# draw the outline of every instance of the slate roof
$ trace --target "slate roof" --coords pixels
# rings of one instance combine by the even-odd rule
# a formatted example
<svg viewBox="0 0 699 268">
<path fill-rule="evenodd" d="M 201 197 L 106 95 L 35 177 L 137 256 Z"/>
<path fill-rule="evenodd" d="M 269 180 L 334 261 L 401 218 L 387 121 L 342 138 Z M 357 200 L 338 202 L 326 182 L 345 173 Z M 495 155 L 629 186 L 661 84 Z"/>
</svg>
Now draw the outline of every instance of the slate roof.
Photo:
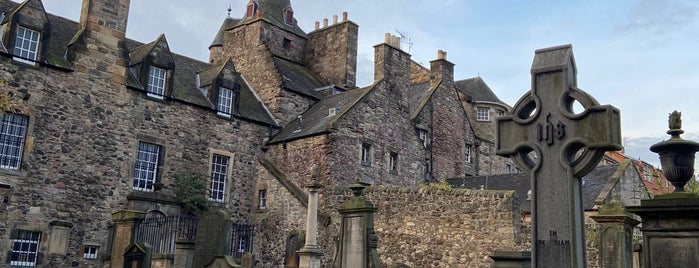
<svg viewBox="0 0 699 268">
<path fill-rule="evenodd" d="M 356 89 L 336 94 L 321 100 L 312 106 L 301 115 L 302 122 L 299 128 L 299 120 L 293 120 L 279 133 L 270 140 L 270 143 L 277 143 L 315 135 L 326 133 L 333 127 L 333 123 L 339 119 L 366 95 L 370 91 L 379 84 L 377 84 L 361 89 Z M 339 111 L 333 116 L 329 116 L 329 110 L 332 108 L 339 108 Z"/>
<path fill-rule="evenodd" d="M 184 56 L 172 53 L 175 64 L 173 96 L 176 100 L 206 108 L 212 109 L 216 108 L 211 102 L 196 86 L 196 75 L 198 71 L 212 67 L 210 64 Z M 59 58 L 65 60 L 66 46 L 75 42 L 80 33 L 77 22 L 47 13 L 48 18 L 51 25 L 51 40 L 49 44 L 49 53 L 51 58 Z M 261 101 L 249 87 L 246 83 L 245 85 L 241 85 L 241 98 L 239 104 L 240 115 L 235 116 L 261 123 L 276 126 L 276 122 L 263 105 Z M 160 38 L 146 44 L 127 38 L 124 43 L 131 55 L 131 60 L 141 62 L 146 55 L 150 52 Z M 0 1 L 0 12 L 7 12 L 21 4 L 10 1 Z M 136 73 L 132 73 L 127 78 L 126 85 L 140 89 L 140 84 L 135 78 Z"/>
<path fill-rule="evenodd" d="M 425 82 L 412 84 L 407 92 L 405 97 L 407 98 L 409 106 L 411 113 L 415 113 L 417 109 L 421 108 L 421 104 L 424 100 L 430 96 L 433 91 L 429 81 Z"/>
<path fill-rule="evenodd" d="M 51 26 L 50 31 L 51 41 L 48 45 L 48 51 L 47 60 L 49 64 L 63 68 L 72 69 L 72 67 L 65 57 L 67 45 L 70 43 L 73 36 L 78 30 L 78 24 L 75 22 L 65 18 L 48 13 L 46 13 L 48 19 Z M 0 13 L 5 12 L 6 14 L 4 21 L 8 20 L 11 13 L 14 13 L 21 4 L 7 0 L 5 1 L 0 1 Z M 12 53 L 12 51 L 8 51 L 8 53 Z M 4 45 L 0 45 L 1 48 Z"/>
<path fill-rule="evenodd" d="M 531 202 L 527 202 L 527 194 L 531 187 L 529 176 L 524 173 L 507 174 L 488 176 L 479 176 L 460 178 L 447 179 L 447 182 L 456 188 L 473 189 L 480 189 L 482 185 L 486 190 L 515 190 L 515 197 L 519 199 L 523 211 L 531 211 Z M 583 206 L 584 210 L 590 210 L 594 208 L 595 200 L 600 194 L 605 185 L 610 179 L 619 166 L 617 165 L 610 165 L 608 166 L 599 166 L 583 177 Z"/>
<path fill-rule="evenodd" d="M 307 68 L 303 65 L 284 59 L 277 57 L 273 57 L 274 64 L 280 75 L 281 75 L 283 87 L 291 91 L 318 99 L 322 99 L 322 94 L 315 90 L 315 89 L 326 86 Z"/>
<path fill-rule="evenodd" d="M 303 30 L 299 28 L 295 20 L 294 21 L 293 26 L 287 25 L 284 21 L 284 16 L 283 12 L 285 7 L 291 6 L 290 0 L 255 0 L 259 5 L 258 11 L 259 9 L 262 14 L 262 18 L 257 18 L 255 14 L 251 17 L 241 19 L 233 28 L 238 26 L 243 25 L 256 21 L 260 19 L 264 20 L 280 28 L 285 29 L 299 36 L 306 38 L 307 36 Z"/>
<path fill-rule="evenodd" d="M 222 46 L 223 44 L 223 37 L 225 30 L 229 29 L 237 25 L 240 21 L 240 19 L 234 19 L 229 16 L 224 19 L 224 21 L 218 31 L 211 44 L 208 49 L 210 49 L 215 46 Z"/>
<path fill-rule="evenodd" d="M 485 82 L 479 77 L 476 77 L 463 80 L 455 81 L 455 87 L 462 93 L 470 97 L 473 101 L 480 102 L 487 102 L 498 103 L 504 105 L 509 106 L 497 97 Z"/>
</svg>

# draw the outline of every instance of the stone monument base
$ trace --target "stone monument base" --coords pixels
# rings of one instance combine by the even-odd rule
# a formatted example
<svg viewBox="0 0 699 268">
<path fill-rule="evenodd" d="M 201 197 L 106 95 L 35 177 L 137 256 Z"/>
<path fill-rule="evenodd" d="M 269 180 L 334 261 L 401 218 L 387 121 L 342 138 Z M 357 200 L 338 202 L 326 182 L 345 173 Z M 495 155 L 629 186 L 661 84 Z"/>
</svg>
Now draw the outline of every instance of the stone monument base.
<svg viewBox="0 0 699 268">
<path fill-rule="evenodd" d="M 699 195 L 687 193 L 673 193 L 662 195 L 650 200 L 642 200 L 640 206 L 629 207 L 628 211 L 637 214 L 642 218 L 643 244 L 643 254 L 646 267 L 695 267 L 699 260 Z"/>
<path fill-rule="evenodd" d="M 531 251 L 495 251 L 493 255 L 489 257 L 494 260 L 492 268 L 531 268 Z"/>
</svg>

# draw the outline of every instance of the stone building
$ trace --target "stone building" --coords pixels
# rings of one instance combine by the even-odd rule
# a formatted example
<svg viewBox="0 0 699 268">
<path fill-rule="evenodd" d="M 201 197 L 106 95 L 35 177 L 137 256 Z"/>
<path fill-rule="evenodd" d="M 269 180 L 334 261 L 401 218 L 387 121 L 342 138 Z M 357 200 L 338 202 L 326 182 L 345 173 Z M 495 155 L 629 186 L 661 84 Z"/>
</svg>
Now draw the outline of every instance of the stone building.
<svg viewBox="0 0 699 268">
<path fill-rule="evenodd" d="M 21 3 L 0 1 L 0 88 L 14 103 L 0 118 L 0 246 L 2 265 L 50 267 L 97 267 L 103 265 L 121 266 L 121 249 L 115 249 L 113 213 L 129 210 L 144 214 L 146 219 L 178 217 L 191 212 L 182 208 L 188 197 L 177 193 L 185 186 L 175 178 L 186 177 L 203 178 L 209 209 L 221 211 L 235 221 L 257 224 L 254 247 L 238 244 L 268 267 L 283 263 L 289 235 L 305 226 L 305 184 L 311 162 L 319 164 L 322 184 L 332 189 L 349 185 L 356 177 L 373 184 L 411 187 L 445 178 L 502 173 L 510 161 L 492 155 L 493 116 L 510 108 L 499 100 L 479 77 L 475 86 L 454 79 L 454 66 L 441 50 L 427 68 L 415 63 L 401 47 L 397 37 L 387 35 L 385 42 L 375 46 L 375 72 L 373 84 L 360 88 L 356 84 L 358 26 L 344 15 L 307 33 L 298 27 L 290 1 L 250 0 L 241 19 L 225 18 L 210 46 L 210 61 L 202 62 L 171 52 L 164 34 L 147 43 L 126 38 L 130 0 L 84 0 L 78 23 L 46 12 L 40 0 L 26 0 Z M 326 260 L 331 261 L 337 221 L 330 202 L 321 206 L 322 229 L 321 248 L 327 248 Z M 174 264 L 174 238 L 161 245 L 154 257 L 165 266 Z M 321 192 L 322 199 L 338 200 L 338 190 Z M 487 107 L 489 121 L 478 119 L 479 107 Z M 498 193 L 505 203 L 484 199 L 493 204 L 510 204 L 509 194 Z M 502 213 L 515 215 L 513 206 L 497 207 Z M 472 198 L 482 198 L 480 193 L 471 193 Z M 506 225 L 514 220 L 500 217 Z"/>
</svg>

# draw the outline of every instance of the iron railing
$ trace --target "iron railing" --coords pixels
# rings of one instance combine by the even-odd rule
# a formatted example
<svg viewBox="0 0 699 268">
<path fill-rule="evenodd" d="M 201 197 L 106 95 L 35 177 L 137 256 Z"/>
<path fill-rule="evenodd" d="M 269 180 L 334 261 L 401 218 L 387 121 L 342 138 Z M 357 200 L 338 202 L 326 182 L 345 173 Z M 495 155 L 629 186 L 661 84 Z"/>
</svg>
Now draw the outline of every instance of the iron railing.
<svg viewBox="0 0 699 268">
<path fill-rule="evenodd" d="M 236 258 L 240 258 L 243 254 L 247 253 L 251 253 L 253 245 L 254 237 L 254 225 L 246 223 L 233 223 L 231 233 L 231 255 Z"/>
<path fill-rule="evenodd" d="M 198 218 L 191 216 L 163 216 L 161 217 L 153 217 L 147 218 L 138 225 L 136 232 L 136 242 L 148 242 L 152 247 L 152 253 L 161 254 L 175 254 L 175 244 L 176 240 L 194 241 L 196 233 Z"/>
</svg>

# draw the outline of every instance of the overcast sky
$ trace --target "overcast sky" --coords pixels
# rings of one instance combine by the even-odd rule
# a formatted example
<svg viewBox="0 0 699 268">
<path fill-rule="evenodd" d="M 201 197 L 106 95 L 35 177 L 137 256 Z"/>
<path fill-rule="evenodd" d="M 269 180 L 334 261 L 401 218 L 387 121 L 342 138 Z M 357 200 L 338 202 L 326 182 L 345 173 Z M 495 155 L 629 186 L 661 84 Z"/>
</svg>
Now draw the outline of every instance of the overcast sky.
<svg viewBox="0 0 699 268">
<path fill-rule="evenodd" d="M 699 24 L 699 2 L 687 0 L 610 1 L 606 0 L 552 1 L 480 1 L 448 0 L 436 1 L 380 0 L 292 0 L 295 16 L 301 28 L 308 32 L 313 30 L 314 22 L 349 11 L 349 19 L 359 25 L 358 86 L 368 86 L 373 80 L 373 45 L 383 42 L 383 35 L 387 32 L 398 35 L 398 30 L 405 35 L 403 49 L 409 52 L 414 60 L 426 66 L 435 58 L 439 49 L 447 51 L 448 60 L 456 64 L 454 77 L 458 80 L 480 76 L 504 102 L 513 105 L 530 87 L 530 69 L 535 49 L 572 43 L 578 70 L 578 86 L 593 96 L 602 104 L 612 104 L 621 110 L 622 128 L 627 154 L 657 165 L 657 156 L 648 151 L 649 145 L 667 139 L 667 114 L 675 109 L 683 112 L 685 138 L 699 139 Z M 226 15 L 228 6 L 232 7 L 231 17 L 243 16 L 247 0 L 132 0 L 126 37 L 148 43 L 164 32 L 172 51 L 204 61 L 208 60 L 208 47 Z M 81 0 L 43 0 L 47 12 L 75 20 L 79 18 Z"/>
</svg>

